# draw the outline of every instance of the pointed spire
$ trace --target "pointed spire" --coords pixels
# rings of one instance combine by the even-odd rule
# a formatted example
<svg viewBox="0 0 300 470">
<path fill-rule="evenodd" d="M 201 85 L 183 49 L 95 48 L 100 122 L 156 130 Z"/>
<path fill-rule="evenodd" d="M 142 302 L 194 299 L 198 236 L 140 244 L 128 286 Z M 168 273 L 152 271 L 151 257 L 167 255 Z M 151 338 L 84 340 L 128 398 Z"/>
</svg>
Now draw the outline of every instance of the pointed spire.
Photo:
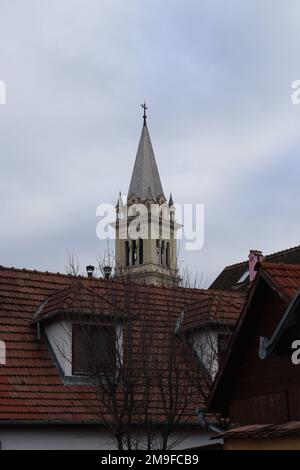
<svg viewBox="0 0 300 470">
<path fill-rule="evenodd" d="M 123 207 L 124 207 L 123 199 L 122 198 L 121 191 L 119 191 L 119 195 L 117 203 L 116 208 Z"/>
<path fill-rule="evenodd" d="M 170 208 L 174 206 L 173 198 L 172 197 L 172 193 L 170 193 L 170 196 L 168 205 Z"/>
<path fill-rule="evenodd" d="M 149 196 L 149 189 L 155 201 L 164 196 L 164 195 L 156 162 L 147 125 L 146 124 L 146 120 L 145 107 L 144 110 L 144 124 L 142 130 L 134 167 L 129 189 L 128 194 L 128 200 L 132 195 L 143 201 Z"/>
</svg>

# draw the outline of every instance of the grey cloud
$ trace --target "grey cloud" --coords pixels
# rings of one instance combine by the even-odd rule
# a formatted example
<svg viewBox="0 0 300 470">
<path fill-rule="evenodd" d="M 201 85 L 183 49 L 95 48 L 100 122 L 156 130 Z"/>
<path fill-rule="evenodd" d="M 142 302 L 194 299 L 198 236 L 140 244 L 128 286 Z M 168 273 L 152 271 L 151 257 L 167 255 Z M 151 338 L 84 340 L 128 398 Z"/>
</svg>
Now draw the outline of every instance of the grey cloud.
<svg viewBox="0 0 300 470">
<path fill-rule="evenodd" d="M 1 168 L 0 176 L 1 226 L 0 264 L 21 266 L 25 264 L 41 269 L 62 270 L 68 250 L 76 252 L 84 265 L 94 260 L 105 246 L 95 238 L 96 208 L 101 201 L 115 203 L 119 189 L 126 193 L 129 183 L 141 127 L 140 103 L 146 98 L 149 103 L 149 127 L 165 193 L 172 191 L 177 202 L 203 202 L 206 206 L 206 247 L 197 254 L 184 253 L 183 257 L 193 272 L 198 271 L 210 280 L 227 263 L 245 258 L 250 248 L 261 248 L 268 252 L 296 244 L 300 223 L 296 217 L 299 189 L 297 184 L 272 173 L 272 168 L 289 165 L 291 173 L 299 169 L 295 156 L 299 151 L 299 133 L 300 107 L 292 106 L 290 100 L 290 82 L 300 77 L 298 60 L 300 4 L 296 1 L 264 0 L 184 1 L 50 0 L 9 0 L 0 3 L 0 78 L 7 81 L 7 105 L 0 107 Z M 287 210 L 282 214 L 283 224 L 278 219 L 278 203 L 263 204 L 270 194 L 278 194 Z M 271 173 L 273 177 L 268 183 L 268 192 L 261 179 Z"/>
</svg>

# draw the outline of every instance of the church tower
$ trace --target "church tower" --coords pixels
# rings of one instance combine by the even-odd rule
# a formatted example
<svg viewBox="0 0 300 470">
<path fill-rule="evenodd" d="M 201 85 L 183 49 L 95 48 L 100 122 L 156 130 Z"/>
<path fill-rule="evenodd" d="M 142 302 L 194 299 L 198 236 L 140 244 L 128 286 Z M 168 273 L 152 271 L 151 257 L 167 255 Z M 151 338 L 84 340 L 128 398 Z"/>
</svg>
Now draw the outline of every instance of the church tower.
<svg viewBox="0 0 300 470">
<path fill-rule="evenodd" d="M 175 235 L 178 226 L 175 221 L 175 208 L 171 194 L 168 205 L 164 194 L 155 158 L 147 125 L 146 106 L 144 103 L 143 126 L 126 202 L 123 201 L 120 194 L 116 209 L 116 245 L 115 249 L 116 263 L 116 277 L 129 276 L 133 280 L 151 284 L 172 285 L 178 285 L 179 279 L 177 271 L 177 247 Z"/>
</svg>

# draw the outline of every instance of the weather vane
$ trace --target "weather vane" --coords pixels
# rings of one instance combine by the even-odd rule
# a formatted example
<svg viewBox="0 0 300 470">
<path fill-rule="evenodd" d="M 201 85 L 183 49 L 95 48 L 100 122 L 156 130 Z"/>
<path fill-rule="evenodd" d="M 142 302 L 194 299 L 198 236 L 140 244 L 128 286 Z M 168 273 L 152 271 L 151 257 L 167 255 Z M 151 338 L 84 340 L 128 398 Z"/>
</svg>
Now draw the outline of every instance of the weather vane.
<svg viewBox="0 0 300 470">
<path fill-rule="evenodd" d="M 147 109 L 148 109 L 145 102 L 143 102 L 145 103 L 140 106 L 143 108 L 144 112 L 143 117 L 144 121 L 144 125 L 146 125 L 147 114 L 146 113 Z"/>
</svg>

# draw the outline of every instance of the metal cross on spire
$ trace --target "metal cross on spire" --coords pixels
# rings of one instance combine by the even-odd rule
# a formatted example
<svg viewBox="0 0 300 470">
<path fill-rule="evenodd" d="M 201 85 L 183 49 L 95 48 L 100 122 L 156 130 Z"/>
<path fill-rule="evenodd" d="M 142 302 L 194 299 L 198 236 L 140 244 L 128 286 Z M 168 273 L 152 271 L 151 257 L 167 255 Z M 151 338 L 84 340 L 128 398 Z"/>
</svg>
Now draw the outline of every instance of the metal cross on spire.
<svg viewBox="0 0 300 470">
<path fill-rule="evenodd" d="M 143 108 L 144 112 L 143 116 L 144 124 L 145 126 L 146 124 L 147 115 L 146 113 L 147 109 L 148 109 L 145 102 L 143 102 L 145 103 L 140 106 Z"/>
</svg>

